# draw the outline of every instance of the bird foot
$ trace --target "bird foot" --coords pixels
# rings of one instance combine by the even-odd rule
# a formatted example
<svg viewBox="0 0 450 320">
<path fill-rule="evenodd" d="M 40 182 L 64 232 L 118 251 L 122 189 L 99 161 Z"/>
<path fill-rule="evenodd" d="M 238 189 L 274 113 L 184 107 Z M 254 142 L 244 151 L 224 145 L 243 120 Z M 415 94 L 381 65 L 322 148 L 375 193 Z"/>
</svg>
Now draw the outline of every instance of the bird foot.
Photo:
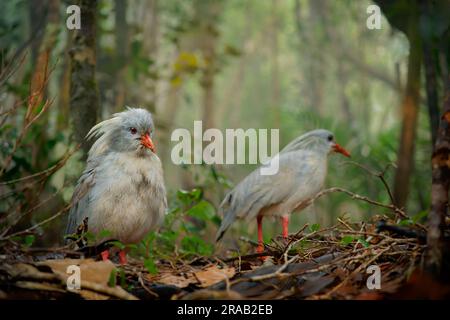
<svg viewBox="0 0 450 320">
<path fill-rule="evenodd" d="M 127 255 L 125 251 L 123 250 L 122 249 L 119 253 L 119 260 L 121 265 L 123 265 L 127 264 Z"/>
<path fill-rule="evenodd" d="M 107 261 L 109 258 L 109 250 L 105 250 L 101 252 L 101 256 L 103 261 Z"/>
<path fill-rule="evenodd" d="M 259 253 L 263 253 L 264 251 L 264 246 L 261 242 L 256 249 L 256 252 Z M 260 260 L 264 262 L 267 258 L 267 256 L 262 256 L 258 257 Z"/>
</svg>

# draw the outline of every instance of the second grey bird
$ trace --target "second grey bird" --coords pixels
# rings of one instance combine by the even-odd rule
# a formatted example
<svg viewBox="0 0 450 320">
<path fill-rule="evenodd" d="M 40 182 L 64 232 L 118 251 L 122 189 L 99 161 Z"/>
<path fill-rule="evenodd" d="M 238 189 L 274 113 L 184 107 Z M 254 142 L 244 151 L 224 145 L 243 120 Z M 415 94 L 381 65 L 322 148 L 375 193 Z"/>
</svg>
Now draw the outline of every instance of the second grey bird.
<svg viewBox="0 0 450 320">
<path fill-rule="evenodd" d="M 262 252 L 263 248 L 262 241 L 262 217 L 267 216 L 281 217 L 283 224 L 283 237 L 287 237 L 289 217 L 292 212 L 303 209 L 316 194 L 322 189 L 327 173 L 327 156 L 333 152 L 337 152 L 349 157 L 350 153 L 336 143 L 333 135 L 329 130 L 318 129 L 306 133 L 292 141 L 277 155 L 279 163 L 279 171 L 273 175 L 262 175 L 260 168 L 256 169 L 245 178 L 232 190 L 227 194 L 222 203 L 223 219 L 216 237 L 217 241 L 221 239 L 224 233 L 237 218 L 244 218 L 248 221 L 256 217 L 258 225 L 258 252 Z"/>
<path fill-rule="evenodd" d="M 87 135 L 88 139 L 95 138 L 96 140 L 89 151 L 86 167 L 80 178 L 73 194 L 66 234 L 73 234 L 86 217 L 88 217 L 88 230 L 97 234 L 104 230 L 110 231 L 110 238 L 118 240 L 125 244 L 138 243 L 149 231 L 157 229 L 163 221 L 167 206 L 166 193 L 161 162 L 155 152 L 155 147 L 153 141 L 154 126 L 151 114 L 147 110 L 139 108 L 128 108 L 126 111 L 114 114 L 112 118 L 99 123 L 93 127 Z M 121 250 L 120 255 L 121 263 L 126 263 L 126 253 Z M 108 259 L 109 252 L 105 251 L 101 253 L 104 260 Z"/>
</svg>

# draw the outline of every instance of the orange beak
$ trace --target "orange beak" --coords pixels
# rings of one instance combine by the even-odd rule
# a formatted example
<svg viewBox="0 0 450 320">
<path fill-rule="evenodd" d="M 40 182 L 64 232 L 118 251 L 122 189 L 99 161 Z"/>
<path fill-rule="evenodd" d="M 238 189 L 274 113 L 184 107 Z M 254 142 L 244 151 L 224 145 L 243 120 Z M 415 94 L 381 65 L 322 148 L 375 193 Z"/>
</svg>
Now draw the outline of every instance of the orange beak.
<svg viewBox="0 0 450 320">
<path fill-rule="evenodd" d="M 141 137 L 141 143 L 144 147 L 148 148 L 153 152 L 155 153 L 155 147 L 148 133 L 142 136 Z"/>
<path fill-rule="evenodd" d="M 338 144 L 336 143 L 333 147 L 334 152 L 340 153 L 347 157 L 351 157 L 350 153 L 345 149 Z"/>
</svg>

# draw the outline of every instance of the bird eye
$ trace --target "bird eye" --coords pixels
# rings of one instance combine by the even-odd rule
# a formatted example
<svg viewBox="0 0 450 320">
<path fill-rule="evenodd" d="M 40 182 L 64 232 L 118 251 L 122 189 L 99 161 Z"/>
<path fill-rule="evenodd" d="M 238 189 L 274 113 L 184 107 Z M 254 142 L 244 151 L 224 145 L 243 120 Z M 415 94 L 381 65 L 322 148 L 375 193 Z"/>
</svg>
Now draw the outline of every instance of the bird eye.
<svg viewBox="0 0 450 320">
<path fill-rule="evenodd" d="M 130 130 L 131 134 L 133 134 L 133 135 L 137 133 L 137 129 L 133 127 L 132 127 L 128 130 Z"/>
<path fill-rule="evenodd" d="M 328 141 L 331 141 L 329 142 L 333 141 L 333 135 L 329 135 L 328 137 Z"/>
</svg>

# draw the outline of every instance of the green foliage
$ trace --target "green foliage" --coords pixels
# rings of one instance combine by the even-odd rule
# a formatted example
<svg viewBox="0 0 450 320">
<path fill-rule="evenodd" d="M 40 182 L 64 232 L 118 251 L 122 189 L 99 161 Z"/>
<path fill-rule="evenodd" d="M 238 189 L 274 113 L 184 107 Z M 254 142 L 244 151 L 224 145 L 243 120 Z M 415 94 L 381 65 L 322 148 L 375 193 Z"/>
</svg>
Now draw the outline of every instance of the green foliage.
<svg viewBox="0 0 450 320">
<path fill-rule="evenodd" d="M 115 267 L 111 272 L 109 277 L 108 284 L 109 287 L 115 287 L 117 283 L 117 270 Z"/>
<path fill-rule="evenodd" d="M 359 238 L 358 241 L 358 242 L 364 246 L 366 248 L 367 248 L 371 245 L 363 238 Z"/>
<path fill-rule="evenodd" d="M 28 235 L 24 237 L 24 245 L 27 247 L 31 247 L 35 240 L 35 236 L 33 235 Z"/>
<path fill-rule="evenodd" d="M 144 258 L 144 265 L 151 275 L 157 273 L 158 271 L 155 261 L 160 258 L 167 258 L 172 256 L 177 253 L 184 257 L 195 256 L 195 255 L 208 256 L 213 253 L 213 245 L 206 240 L 204 236 L 208 227 L 217 224 L 218 218 L 214 207 L 210 202 L 203 198 L 203 191 L 197 187 L 189 191 L 185 190 L 178 190 L 173 201 L 173 205 L 166 216 L 164 226 L 157 232 L 150 232 L 140 243 L 135 246 L 131 247 L 131 254 L 139 256 Z"/>
<path fill-rule="evenodd" d="M 321 229 L 319 228 L 321 227 L 320 224 L 316 224 L 318 223 L 311 225 L 309 228 L 311 232 L 315 232 Z"/>
<path fill-rule="evenodd" d="M 31 235 L 17 236 L 16 236 L 11 239 L 21 244 L 23 247 L 28 248 L 32 246 L 36 239 L 35 235 L 29 234 Z"/>
<path fill-rule="evenodd" d="M 109 276 L 108 283 L 107 283 L 109 287 L 114 287 L 118 285 L 118 284 L 123 288 L 126 290 L 129 289 L 130 286 L 127 284 L 125 272 L 123 268 L 113 268 Z"/>
<path fill-rule="evenodd" d="M 347 235 L 349 236 L 344 236 L 341 240 L 341 242 L 340 240 L 341 245 L 346 246 L 352 243 L 355 239 L 353 236 Z"/>
<path fill-rule="evenodd" d="M 367 248 L 371 245 L 362 237 L 356 237 L 349 235 L 342 237 L 340 244 L 343 246 L 347 246 L 351 244 L 355 241 L 356 241 L 366 248 Z"/>
<path fill-rule="evenodd" d="M 144 261 L 144 266 L 150 274 L 157 274 L 158 272 L 157 266 L 156 265 L 154 259 L 150 258 L 146 258 Z"/>
</svg>

